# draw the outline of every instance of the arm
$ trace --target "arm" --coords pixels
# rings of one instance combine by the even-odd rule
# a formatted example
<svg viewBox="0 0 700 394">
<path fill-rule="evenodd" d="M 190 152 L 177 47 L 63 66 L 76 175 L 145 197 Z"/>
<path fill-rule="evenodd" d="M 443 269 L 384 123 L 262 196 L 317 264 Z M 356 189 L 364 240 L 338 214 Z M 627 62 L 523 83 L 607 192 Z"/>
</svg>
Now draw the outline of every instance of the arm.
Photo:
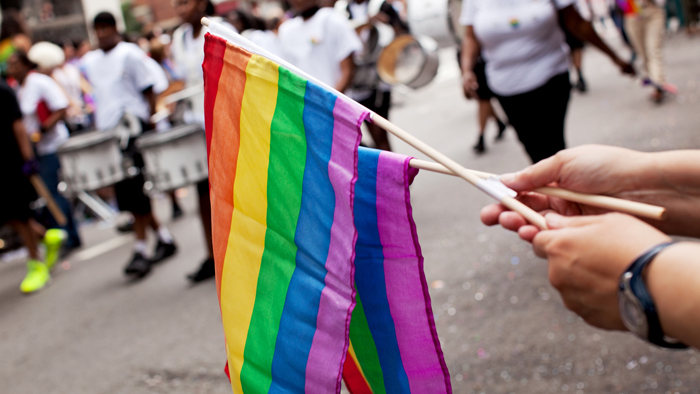
<svg viewBox="0 0 700 394">
<path fill-rule="evenodd" d="M 620 59 L 614 51 L 608 47 L 602 39 L 596 33 L 591 23 L 583 19 L 572 4 L 559 11 L 559 15 L 564 27 L 576 37 L 593 45 L 609 56 L 612 61 L 620 68 L 623 73 L 631 75 L 636 75 L 632 65 Z"/>
<path fill-rule="evenodd" d="M 147 102 L 148 102 L 150 110 L 150 114 L 148 123 L 150 124 L 150 117 L 152 117 L 156 112 L 156 100 L 157 98 L 155 93 L 153 90 L 153 86 L 149 86 L 151 87 L 146 88 L 142 93 Z"/>
<path fill-rule="evenodd" d="M 353 59 L 353 55 L 352 54 L 347 57 L 341 61 L 340 65 L 341 71 L 341 76 L 338 82 L 335 87 L 339 92 L 343 92 L 347 89 L 351 82 L 354 75 L 355 70 L 356 66 Z"/>
<path fill-rule="evenodd" d="M 27 161 L 33 160 L 35 158 L 32 146 L 21 118 L 16 120 L 12 124 L 13 132 L 21 153 L 24 160 Z"/>
<path fill-rule="evenodd" d="M 68 107 L 62 109 L 54 111 L 50 115 L 46 120 L 42 122 L 40 126 L 42 133 L 49 129 L 53 127 L 57 123 L 65 118 Z"/>
<path fill-rule="evenodd" d="M 478 85 L 476 77 L 473 71 L 476 60 L 480 52 L 480 45 L 475 36 L 473 26 L 467 26 L 464 38 L 462 44 L 461 64 L 463 80 L 463 88 L 465 96 L 469 99 L 477 98 L 476 90 L 478 89 Z"/>
</svg>

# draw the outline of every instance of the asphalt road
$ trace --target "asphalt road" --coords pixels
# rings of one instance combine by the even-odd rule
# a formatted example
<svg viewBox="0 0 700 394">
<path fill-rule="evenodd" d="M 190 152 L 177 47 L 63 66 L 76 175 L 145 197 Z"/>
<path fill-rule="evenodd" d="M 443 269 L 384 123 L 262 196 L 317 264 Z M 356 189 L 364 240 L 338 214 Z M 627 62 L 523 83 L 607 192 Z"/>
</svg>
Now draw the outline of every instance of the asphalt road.
<svg viewBox="0 0 700 394">
<path fill-rule="evenodd" d="M 606 332 L 592 328 L 564 308 L 558 294 L 547 284 L 547 263 L 533 256 L 528 245 L 501 228 L 487 228 L 478 221 L 479 210 L 490 199 L 458 179 L 424 172 L 418 176 L 411 191 L 437 325 L 455 393 L 698 393 L 700 386 L 700 354 L 695 351 L 671 352 L 653 348 L 627 334 Z M 180 250 L 175 258 L 157 267 L 144 281 L 129 282 L 120 270 L 130 256 L 131 239 L 97 223 L 80 228 L 87 246 L 55 269 L 53 284 L 38 294 L 24 296 L 17 289 L 25 271 L 22 260 L 0 263 L 0 393 L 86 393 L 231 393 L 224 371 L 225 351 L 214 282 L 191 287 L 183 277 L 198 266 L 205 253 L 192 188 L 182 201 L 187 215 L 176 223 L 167 219 L 170 207 L 166 199 L 158 200 L 157 211 L 176 238 Z M 679 94 L 660 107 L 649 102 L 639 84 L 619 76 L 618 71 L 594 49 L 586 51 L 585 66 L 590 90 L 585 96 L 574 92 L 567 123 L 567 140 L 571 146 L 589 143 L 604 143 L 649 151 L 700 147 L 700 38 L 690 39 L 680 35 L 669 38 L 666 50 L 669 80 L 678 85 Z M 492 143 L 496 127 L 492 125 L 487 137 L 488 153 L 477 158 L 470 149 L 476 138 L 476 104 L 463 100 L 452 52 L 443 54 L 445 65 L 437 81 L 423 90 L 397 95 L 392 120 L 467 167 L 498 173 L 520 169 L 529 163 L 511 129 L 503 142 Z M 415 150 L 392 139 L 396 151 L 421 157 Z"/>
</svg>

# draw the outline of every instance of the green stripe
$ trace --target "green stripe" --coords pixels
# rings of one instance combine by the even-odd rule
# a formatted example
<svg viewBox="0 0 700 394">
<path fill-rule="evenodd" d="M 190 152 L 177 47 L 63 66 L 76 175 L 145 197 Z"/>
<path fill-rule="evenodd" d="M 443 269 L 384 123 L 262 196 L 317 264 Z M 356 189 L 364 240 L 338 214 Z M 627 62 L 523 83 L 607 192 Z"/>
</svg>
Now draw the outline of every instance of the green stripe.
<svg viewBox="0 0 700 394">
<path fill-rule="evenodd" d="M 303 116 L 306 82 L 280 66 L 279 71 L 279 86 L 277 104 L 271 125 L 270 159 L 268 173 L 267 198 L 267 227 L 254 307 L 244 352 L 244 362 L 241 372 L 241 382 L 244 393 L 265 393 L 269 391 L 272 380 L 271 369 L 277 335 L 290 281 L 295 268 L 297 248 L 294 241 L 297 223 L 301 206 L 302 184 L 306 160 L 306 143 Z"/>
<path fill-rule="evenodd" d="M 375 343 L 371 333 L 361 301 L 358 293 L 356 296 L 356 305 L 351 317 L 350 330 L 350 337 L 356 356 L 364 374 L 374 394 L 386 394 L 386 390 L 384 382 L 383 375 Z"/>
</svg>

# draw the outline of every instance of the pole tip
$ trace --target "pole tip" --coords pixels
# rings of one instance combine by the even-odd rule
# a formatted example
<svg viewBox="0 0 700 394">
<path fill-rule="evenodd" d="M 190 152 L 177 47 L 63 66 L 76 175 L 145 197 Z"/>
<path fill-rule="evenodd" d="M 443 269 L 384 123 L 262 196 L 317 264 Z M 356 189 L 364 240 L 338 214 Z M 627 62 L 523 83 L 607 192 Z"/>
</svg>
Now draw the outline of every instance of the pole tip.
<svg viewBox="0 0 700 394">
<path fill-rule="evenodd" d="M 207 27 L 209 27 L 211 22 L 209 18 L 205 17 L 204 16 L 201 20 L 201 24 Z"/>
</svg>

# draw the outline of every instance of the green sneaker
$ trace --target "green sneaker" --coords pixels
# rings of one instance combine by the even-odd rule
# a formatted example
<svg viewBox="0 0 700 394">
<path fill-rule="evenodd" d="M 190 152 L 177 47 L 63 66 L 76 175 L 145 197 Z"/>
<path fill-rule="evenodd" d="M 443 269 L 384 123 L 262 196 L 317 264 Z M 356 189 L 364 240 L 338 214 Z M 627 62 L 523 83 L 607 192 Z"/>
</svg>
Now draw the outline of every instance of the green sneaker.
<svg viewBox="0 0 700 394">
<path fill-rule="evenodd" d="M 50 278 L 49 270 L 45 264 L 37 260 L 30 259 L 27 263 L 27 274 L 20 286 L 20 290 L 25 293 L 31 293 L 41 289 L 49 282 Z"/>
<path fill-rule="evenodd" d="M 66 231 L 61 229 L 47 229 L 44 239 L 42 241 L 46 247 L 45 263 L 48 269 L 51 270 L 55 264 L 58 259 L 60 249 L 62 245 L 66 240 L 68 235 Z"/>
</svg>

